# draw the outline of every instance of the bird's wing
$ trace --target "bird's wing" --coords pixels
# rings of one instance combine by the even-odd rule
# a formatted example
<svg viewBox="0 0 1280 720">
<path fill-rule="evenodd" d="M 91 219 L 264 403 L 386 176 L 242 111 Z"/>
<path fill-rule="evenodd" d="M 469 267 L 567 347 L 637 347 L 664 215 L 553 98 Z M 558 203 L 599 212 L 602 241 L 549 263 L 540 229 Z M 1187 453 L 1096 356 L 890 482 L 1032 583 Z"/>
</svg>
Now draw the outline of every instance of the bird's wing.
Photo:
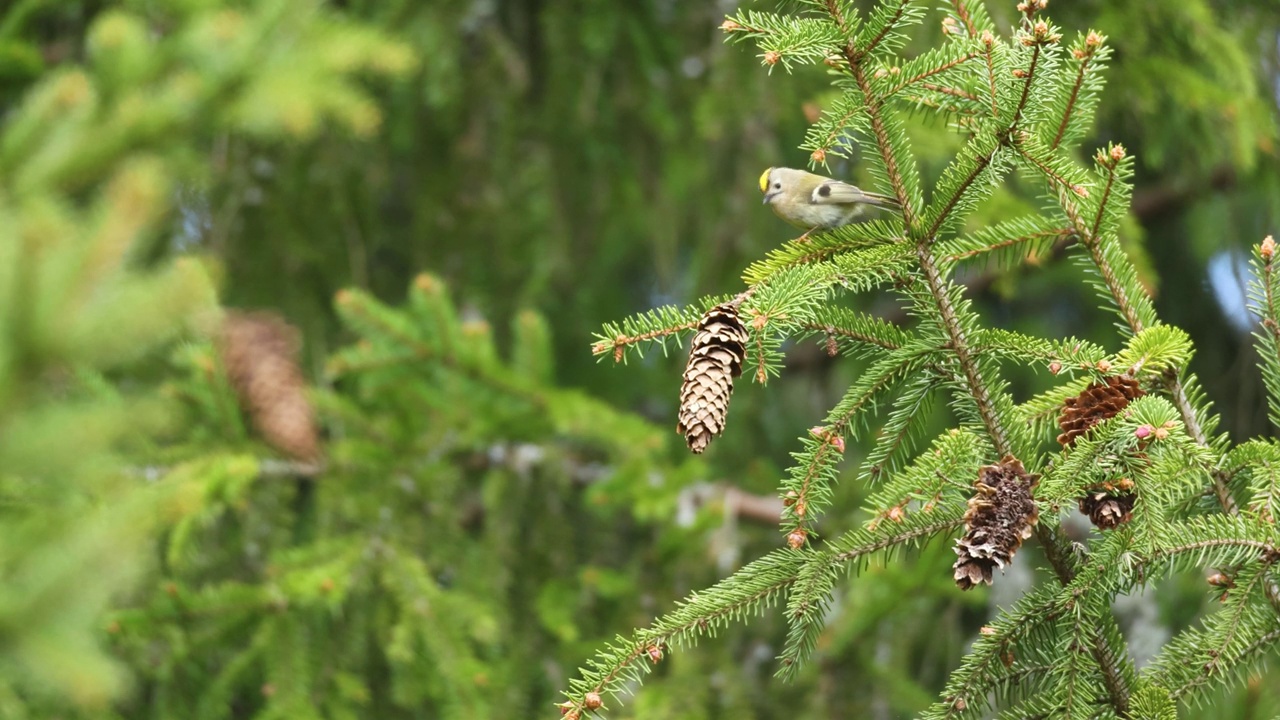
<svg viewBox="0 0 1280 720">
<path fill-rule="evenodd" d="M 819 185 L 812 193 L 811 200 L 812 204 L 840 204 L 863 203 L 883 207 L 895 207 L 899 204 L 892 198 L 875 193 L 869 193 L 842 181 L 828 179 Z"/>
</svg>

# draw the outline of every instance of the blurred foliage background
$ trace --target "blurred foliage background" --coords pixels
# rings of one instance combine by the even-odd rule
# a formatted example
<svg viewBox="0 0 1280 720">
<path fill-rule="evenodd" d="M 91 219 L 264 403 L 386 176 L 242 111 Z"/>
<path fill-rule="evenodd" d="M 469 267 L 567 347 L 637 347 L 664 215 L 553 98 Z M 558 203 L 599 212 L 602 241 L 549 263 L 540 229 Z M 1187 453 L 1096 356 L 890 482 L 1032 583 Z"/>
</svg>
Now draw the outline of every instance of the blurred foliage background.
<svg viewBox="0 0 1280 720">
<path fill-rule="evenodd" d="M 681 357 L 652 356 L 625 370 L 592 359 L 588 346 L 602 322 L 656 306 L 741 289 L 740 270 L 792 233 L 756 201 L 761 169 L 806 162 L 796 146 L 828 96 L 822 72 L 769 72 L 715 28 L 735 2 L 543 0 L 8 0 L 0 5 L 0 532 L 0 716 L 18 718 L 486 718 L 555 717 L 556 692 L 593 649 L 778 544 L 775 487 L 797 436 L 819 420 L 857 368 L 810 345 L 791 348 L 783 378 L 738 392 L 728 430 L 705 458 L 689 459 L 673 429 Z M 1121 141 L 1140 161 L 1128 241 L 1165 318 L 1188 329 L 1200 348 L 1194 366 L 1237 439 L 1267 432 L 1244 306 L 1245 248 L 1280 227 L 1277 98 L 1280 87 L 1280 5 L 1273 0 L 1081 0 L 1049 8 L 1057 23 L 1107 33 L 1116 51 L 1092 146 Z M 905 717 L 931 700 L 993 606 L 1015 600 L 1031 568 L 1020 565 L 990 592 L 961 595 L 950 581 L 951 548 L 940 542 L 844 586 L 816 661 L 794 685 L 771 680 L 784 624 L 765 621 L 659 663 L 656 679 L 613 717 L 744 718 Z M 320 474 L 272 450 L 235 402 L 234 373 L 214 342 L 226 308 L 274 309 L 301 331 L 301 363 L 328 460 Z M 1079 268 L 1053 255 L 1019 277 L 976 272 L 965 280 L 989 322 L 1045 336 L 1109 337 Z M 1212 606 L 1204 586 L 1172 583 L 1160 593 L 1125 600 L 1126 631 L 1153 646 Z M 1262 678 L 1218 703 L 1215 718 L 1280 713 L 1277 688 Z M 937 174 L 960 138 L 923 118 L 912 130 L 923 173 Z M 975 225 L 1017 214 L 1041 200 L 1014 187 L 987 203 Z M 865 489 L 847 483 L 825 522 L 847 528 Z M 1014 23 L 1013 1 L 987 3 L 1005 27 Z M 846 179 L 864 180 L 856 161 L 832 168 Z M 894 318 L 902 309 L 866 298 L 867 308 Z M 1044 386 L 1029 375 L 1014 390 L 1022 398 Z M 926 22 L 917 39 L 923 47 L 941 28 Z"/>
</svg>

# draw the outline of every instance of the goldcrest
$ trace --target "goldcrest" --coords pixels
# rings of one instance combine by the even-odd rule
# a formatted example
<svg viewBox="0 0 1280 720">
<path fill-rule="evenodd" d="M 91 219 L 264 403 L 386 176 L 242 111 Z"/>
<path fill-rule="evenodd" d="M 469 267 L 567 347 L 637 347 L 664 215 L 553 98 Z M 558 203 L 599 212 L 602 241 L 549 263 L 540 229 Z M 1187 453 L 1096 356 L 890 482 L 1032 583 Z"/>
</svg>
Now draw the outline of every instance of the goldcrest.
<svg viewBox="0 0 1280 720">
<path fill-rule="evenodd" d="M 768 204 L 779 217 L 796 227 L 806 230 L 802 240 L 815 230 L 826 230 L 849 224 L 859 217 L 868 206 L 891 210 L 901 207 L 895 199 L 884 195 L 864 191 L 851 184 L 798 169 L 774 167 L 766 170 L 761 176 L 759 182 L 764 204 Z"/>
</svg>

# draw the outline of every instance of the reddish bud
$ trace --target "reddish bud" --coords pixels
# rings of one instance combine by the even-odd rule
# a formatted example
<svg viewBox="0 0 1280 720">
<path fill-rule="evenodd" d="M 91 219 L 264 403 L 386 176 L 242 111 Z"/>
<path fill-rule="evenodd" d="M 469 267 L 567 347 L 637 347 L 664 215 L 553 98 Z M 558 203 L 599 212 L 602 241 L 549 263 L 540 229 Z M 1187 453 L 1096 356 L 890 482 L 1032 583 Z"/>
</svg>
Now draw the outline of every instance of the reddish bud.
<svg viewBox="0 0 1280 720">
<path fill-rule="evenodd" d="M 1020 69 L 1015 69 L 1011 72 L 1015 78 L 1026 78 L 1028 75 L 1027 71 Z"/>
<path fill-rule="evenodd" d="M 781 54 L 776 51 L 767 51 L 763 57 L 764 63 L 771 66 L 776 65 L 781 59 Z"/>
<path fill-rule="evenodd" d="M 1153 434 L 1154 430 L 1150 425 L 1145 424 L 1138 427 L 1134 432 L 1135 437 L 1141 439 L 1145 439 Z"/>
<path fill-rule="evenodd" d="M 1263 260 L 1269 263 L 1272 259 L 1275 253 L 1276 247 L 1276 242 L 1272 236 L 1268 235 L 1262 242 L 1260 246 L 1260 254 Z"/>
<path fill-rule="evenodd" d="M 601 696 L 595 692 L 588 692 L 584 697 L 583 706 L 588 710 L 595 710 L 600 708 L 604 705 Z"/>
<path fill-rule="evenodd" d="M 725 32 L 734 32 L 743 29 L 743 26 L 730 18 L 726 18 L 722 24 L 718 28 Z"/>
<path fill-rule="evenodd" d="M 1112 365 L 1108 360 L 1103 359 L 1096 363 L 1096 368 L 1100 371 L 1105 373 L 1111 370 Z"/>
<path fill-rule="evenodd" d="M 1207 578 L 1207 582 L 1212 586 L 1218 587 L 1229 588 L 1235 587 L 1235 583 L 1233 579 L 1226 575 L 1220 572 L 1216 572 Z"/>
<path fill-rule="evenodd" d="M 1112 161 L 1118 162 L 1126 157 L 1126 150 L 1123 145 L 1117 144 L 1112 147 L 1109 152 L 1109 155 Z"/>
<path fill-rule="evenodd" d="M 661 647 L 657 645 L 652 645 L 647 648 L 646 652 L 652 664 L 656 664 L 661 661 L 663 656 Z"/>
<path fill-rule="evenodd" d="M 1050 373 L 1055 375 L 1061 372 L 1062 368 L 1062 364 L 1058 361 L 1054 361 L 1049 364 L 1048 369 Z"/>
<path fill-rule="evenodd" d="M 993 627 L 989 626 L 982 626 L 980 629 L 980 634 L 986 636 L 990 636 L 995 635 L 997 631 Z"/>
<path fill-rule="evenodd" d="M 799 496 L 797 492 L 793 490 L 787 492 L 783 499 L 784 506 L 788 506 L 789 507 L 795 504 L 798 500 Z"/>
<path fill-rule="evenodd" d="M 1106 37 L 1094 31 L 1090 31 L 1086 38 L 1086 46 L 1090 48 L 1095 48 L 1101 45 L 1105 41 Z"/>
<path fill-rule="evenodd" d="M 825 162 L 826 151 L 822 148 L 818 148 L 811 153 L 811 159 L 814 163 L 821 164 Z"/>
<path fill-rule="evenodd" d="M 905 516 L 905 512 L 901 506 L 893 506 L 887 513 L 887 518 L 895 522 L 901 523 L 904 516 Z"/>
<path fill-rule="evenodd" d="M 799 549 L 805 545 L 807 538 L 807 533 L 801 529 L 797 529 L 788 534 L 787 539 L 787 545 L 793 549 Z"/>
</svg>

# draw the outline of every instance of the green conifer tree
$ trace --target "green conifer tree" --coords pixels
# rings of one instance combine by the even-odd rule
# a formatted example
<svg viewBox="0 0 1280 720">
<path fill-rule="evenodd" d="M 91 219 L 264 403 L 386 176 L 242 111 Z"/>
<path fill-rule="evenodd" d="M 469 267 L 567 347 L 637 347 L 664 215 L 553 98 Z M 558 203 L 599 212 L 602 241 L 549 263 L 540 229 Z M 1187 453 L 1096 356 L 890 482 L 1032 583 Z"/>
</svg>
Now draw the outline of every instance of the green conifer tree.
<svg viewBox="0 0 1280 720">
<path fill-rule="evenodd" d="M 683 308 L 662 308 L 604 327 L 594 351 L 617 361 L 653 342 L 665 345 L 697 328 L 705 348 L 714 327 L 725 346 L 721 371 L 699 360 L 700 378 L 733 371 L 742 346 L 742 374 L 764 384 L 782 366 L 784 342 L 814 338 L 835 352 L 869 357 L 869 364 L 819 426 L 802 434 L 794 464 L 780 482 L 784 547 L 751 562 L 715 586 L 693 594 L 667 615 L 600 650 L 571 684 L 561 712 L 574 720 L 602 712 L 637 685 L 661 657 L 735 622 L 780 608 L 791 630 L 777 663 L 778 676 L 791 678 L 814 654 L 839 580 L 911 547 L 957 537 L 955 564 L 934 571 L 952 574 L 962 590 L 998 581 L 1025 538 L 1034 536 L 1049 571 L 1026 595 L 987 624 L 924 718 L 982 717 L 993 708 L 1012 717 L 1169 717 L 1217 687 L 1241 683 L 1280 642 L 1279 539 L 1271 506 L 1275 444 L 1263 438 L 1236 445 L 1217 431 L 1218 420 L 1187 367 L 1193 345 L 1185 332 L 1161 322 L 1117 234 L 1129 206 L 1133 158 L 1118 144 L 1097 151 L 1089 168 L 1076 161 L 1075 148 L 1092 124 L 1110 51 L 1104 36 L 1092 30 L 1067 41 L 1044 12 L 1046 0 L 1022 1 L 1012 33 L 1001 34 L 980 1 L 944 2 L 942 45 L 909 58 L 902 53 L 909 27 L 926 17 L 922 2 L 882 0 L 865 16 L 846 0 L 803 0 L 792 14 L 744 11 L 722 25 L 731 41 L 755 41 L 769 70 L 826 63 L 838 93 L 801 144 L 816 167 L 857 150 L 878 191 L 898 199 L 902 213 L 793 240 L 745 270 L 745 291 Z M 996 328 L 977 315 L 954 278 L 961 265 L 983 259 L 1014 267 L 1066 240 L 1100 299 L 1118 318 L 1119 351 L 1071 338 L 1042 338 Z M 1114 598 L 1173 574 L 1200 572 L 1210 567 L 1221 606 L 1172 638 L 1140 672 L 1111 609 Z M 909 113 L 937 114 L 966 140 L 950 164 L 930 183 L 923 178 L 903 121 Z M 1256 310 L 1263 320 L 1259 349 L 1273 409 L 1279 401 L 1273 241 L 1256 248 Z M 1042 188 L 1044 210 L 979 229 L 966 226 L 966 217 L 1016 174 Z M 839 482 L 867 483 L 872 490 L 863 527 L 817 532 Z M 910 323 L 896 324 L 845 308 L 841 298 L 886 287 L 908 308 Z M 1020 402 L 1011 395 L 1008 370 L 1019 365 L 1046 370 L 1059 381 L 1053 389 Z M 935 397 L 948 402 L 960 425 L 929 440 L 921 407 Z M 1085 542 L 1068 541 L 1062 517 L 1079 508 L 1099 529 Z M 840 471 L 846 439 L 874 438 L 874 447 L 850 474 Z M 727 404 L 732 433 L 731 383 L 718 385 L 713 398 Z M 724 428 L 722 409 L 709 432 Z"/>
</svg>

